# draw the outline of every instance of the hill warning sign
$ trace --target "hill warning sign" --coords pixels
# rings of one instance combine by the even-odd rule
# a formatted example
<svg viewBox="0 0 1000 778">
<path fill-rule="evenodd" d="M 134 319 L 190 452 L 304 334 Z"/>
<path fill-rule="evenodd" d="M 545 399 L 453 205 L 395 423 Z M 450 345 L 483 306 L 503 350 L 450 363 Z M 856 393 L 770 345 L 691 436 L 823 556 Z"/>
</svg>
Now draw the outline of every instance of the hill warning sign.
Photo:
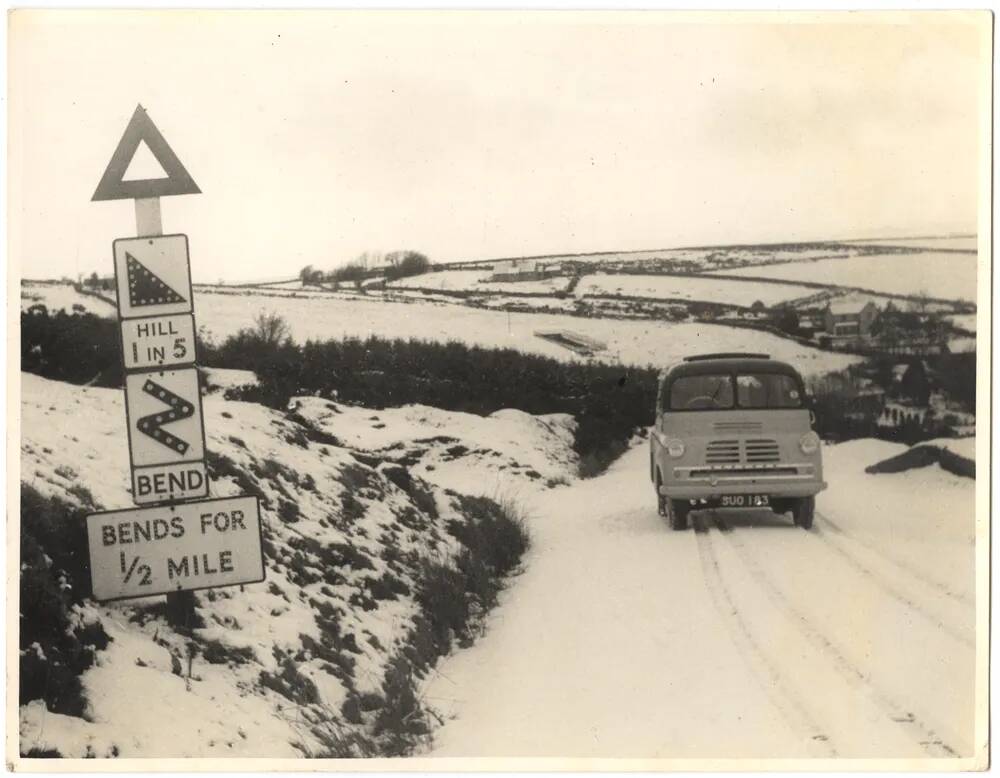
<svg viewBox="0 0 1000 778">
<path fill-rule="evenodd" d="M 113 246 L 119 315 L 123 319 L 190 313 L 193 309 L 188 240 L 184 234 L 115 239 Z"/>
</svg>

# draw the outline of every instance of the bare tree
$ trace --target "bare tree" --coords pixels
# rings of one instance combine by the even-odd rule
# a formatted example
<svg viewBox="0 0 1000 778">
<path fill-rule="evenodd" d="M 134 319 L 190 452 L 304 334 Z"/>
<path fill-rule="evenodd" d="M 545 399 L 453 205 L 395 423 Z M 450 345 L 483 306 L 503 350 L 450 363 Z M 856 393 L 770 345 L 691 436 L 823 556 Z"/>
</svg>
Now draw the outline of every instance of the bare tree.
<svg viewBox="0 0 1000 778">
<path fill-rule="evenodd" d="M 254 322 L 253 334 L 263 344 L 269 346 L 278 346 L 290 339 L 290 329 L 285 319 L 276 313 L 260 311 L 255 317 Z"/>
</svg>

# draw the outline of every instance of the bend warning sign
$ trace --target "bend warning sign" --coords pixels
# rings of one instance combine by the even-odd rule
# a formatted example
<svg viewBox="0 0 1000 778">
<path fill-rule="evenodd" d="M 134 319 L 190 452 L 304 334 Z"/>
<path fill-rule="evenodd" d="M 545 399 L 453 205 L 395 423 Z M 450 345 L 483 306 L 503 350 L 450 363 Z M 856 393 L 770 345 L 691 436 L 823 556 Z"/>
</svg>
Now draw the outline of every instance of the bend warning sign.
<svg viewBox="0 0 1000 778">
<path fill-rule="evenodd" d="M 126 400 L 130 450 L 133 475 L 133 499 L 140 504 L 208 496 L 208 479 L 204 458 L 205 454 L 204 433 L 197 369 L 193 368 L 130 374 L 126 376 Z"/>
<path fill-rule="evenodd" d="M 119 314 L 122 319 L 189 313 L 193 310 L 188 244 L 186 235 L 161 236 L 121 239 L 114 241 L 115 269 Z"/>
<path fill-rule="evenodd" d="M 258 499 L 254 496 L 242 496 L 147 508 L 136 508 L 91 514 L 86 518 L 94 598 L 100 601 L 262 581 L 265 577 L 261 541 L 261 528 Z"/>
</svg>

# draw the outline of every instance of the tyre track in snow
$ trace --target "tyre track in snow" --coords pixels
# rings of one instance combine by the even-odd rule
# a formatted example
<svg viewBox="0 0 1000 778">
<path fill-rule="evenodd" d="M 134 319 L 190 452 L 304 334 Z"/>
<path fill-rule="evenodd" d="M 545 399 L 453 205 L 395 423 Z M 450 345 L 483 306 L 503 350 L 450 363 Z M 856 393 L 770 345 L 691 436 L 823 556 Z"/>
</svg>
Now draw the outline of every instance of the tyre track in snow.
<svg viewBox="0 0 1000 778">
<path fill-rule="evenodd" d="M 831 530 L 834 535 L 848 540 L 859 545 L 875 556 L 881 558 L 909 576 L 914 580 L 934 590 L 956 602 L 969 607 L 974 606 L 974 599 L 964 594 L 952 591 L 946 584 L 935 579 L 926 572 L 872 544 L 867 542 L 860 538 L 847 532 L 838 524 L 824 514 L 817 511 L 816 517 L 822 525 Z"/>
<path fill-rule="evenodd" d="M 947 623 L 930 609 L 914 600 L 911 595 L 902 591 L 884 576 L 876 571 L 824 532 L 820 531 L 811 535 L 823 542 L 825 548 L 829 548 L 865 577 L 870 580 L 884 592 L 960 643 L 971 649 L 975 650 L 975 636 L 970 637 L 963 629 Z M 915 575 L 907 571 L 908 576 Z"/>
<path fill-rule="evenodd" d="M 747 662 L 756 679 L 778 712 L 794 731 L 798 732 L 822 752 L 815 755 L 831 758 L 838 757 L 836 746 L 815 720 L 802 699 L 784 680 L 776 659 L 770 656 L 745 619 L 725 581 L 707 533 L 708 529 L 702 516 L 692 516 L 691 520 L 694 528 L 698 552 L 707 590 L 712 601 L 735 644 L 744 650 L 739 652 Z"/>
<path fill-rule="evenodd" d="M 968 648 L 975 650 L 975 637 L 962 628 L 949 623 L 930 607 L 917 601 L 911 592 L 904 591 L 884 574 L 879 572 L 872 566 L 850 551 L 844 542 L 835 540 L 825 532 L 816 527 L 808 536 L 822 540 L 823 546 L 835 554 L 889 596 L 933 626 Z M 928 580 L 912 570 L 880 553 L 875 552 L 881 558 L 893 564 L 909 578 L 919 588 L 929 586 L 942 595 L 946 595 L 955 603 L 970 605 L 967 600 Z M 824 524 L 830 526 L 835 534 L 868 547 L 846 533 L 825 517 L 817 514 Z M 716 513 L 711 517 L 721 532 L 728 532 L 731 528 L 723 516 Z"/>
<path fill-rule="evenodd" d="M 773 606 L 783 613 L 809 643 L 816 648 L 828 665 L 853 687 L 866 694 L 877 704 L 886 718 L 906 731 L 909 739 L 931 757 L 957 757 L 960 753 L 924 719 L 917 716 L 883 689 L 866 673 L 846 656 L 845 652 L 833 639 L 818 628 L 788 597 L 764 570 L 746 546 L 739 540 L 725 521 L 719 521 L 716 513 L 712 518 L 727 546 L 734 550 L 747 571 Z M 705 544 L 710 546 L 712 542 L 708 533 L 704 533 Z M 708 551 L 714 555 L 714 548 Z"/>
</svg>

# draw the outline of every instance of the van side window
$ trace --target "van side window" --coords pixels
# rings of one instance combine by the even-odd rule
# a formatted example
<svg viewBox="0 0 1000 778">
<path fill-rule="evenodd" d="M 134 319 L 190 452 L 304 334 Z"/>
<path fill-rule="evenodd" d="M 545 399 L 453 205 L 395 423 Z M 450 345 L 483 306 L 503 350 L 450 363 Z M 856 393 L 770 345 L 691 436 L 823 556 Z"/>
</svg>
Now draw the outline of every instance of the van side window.
<svg viewBox="0 0 1000 778">
<path fill-rule="evenodd" d="M 729 409 L 733 407 L 733 391 L 731 375 L 693 375 L 676 378 L 670 388 L 670 410 L 700 410 Z"/>
<path fill-rule="evenodd" d="M 737 405 L 742 408 L 797 408 L 802 406 L 802 399 L 798 384 L 792 376 L 778 373 L 762 373 L 760 374 L 742 374 L 737 376 Z"/>
</svg>

